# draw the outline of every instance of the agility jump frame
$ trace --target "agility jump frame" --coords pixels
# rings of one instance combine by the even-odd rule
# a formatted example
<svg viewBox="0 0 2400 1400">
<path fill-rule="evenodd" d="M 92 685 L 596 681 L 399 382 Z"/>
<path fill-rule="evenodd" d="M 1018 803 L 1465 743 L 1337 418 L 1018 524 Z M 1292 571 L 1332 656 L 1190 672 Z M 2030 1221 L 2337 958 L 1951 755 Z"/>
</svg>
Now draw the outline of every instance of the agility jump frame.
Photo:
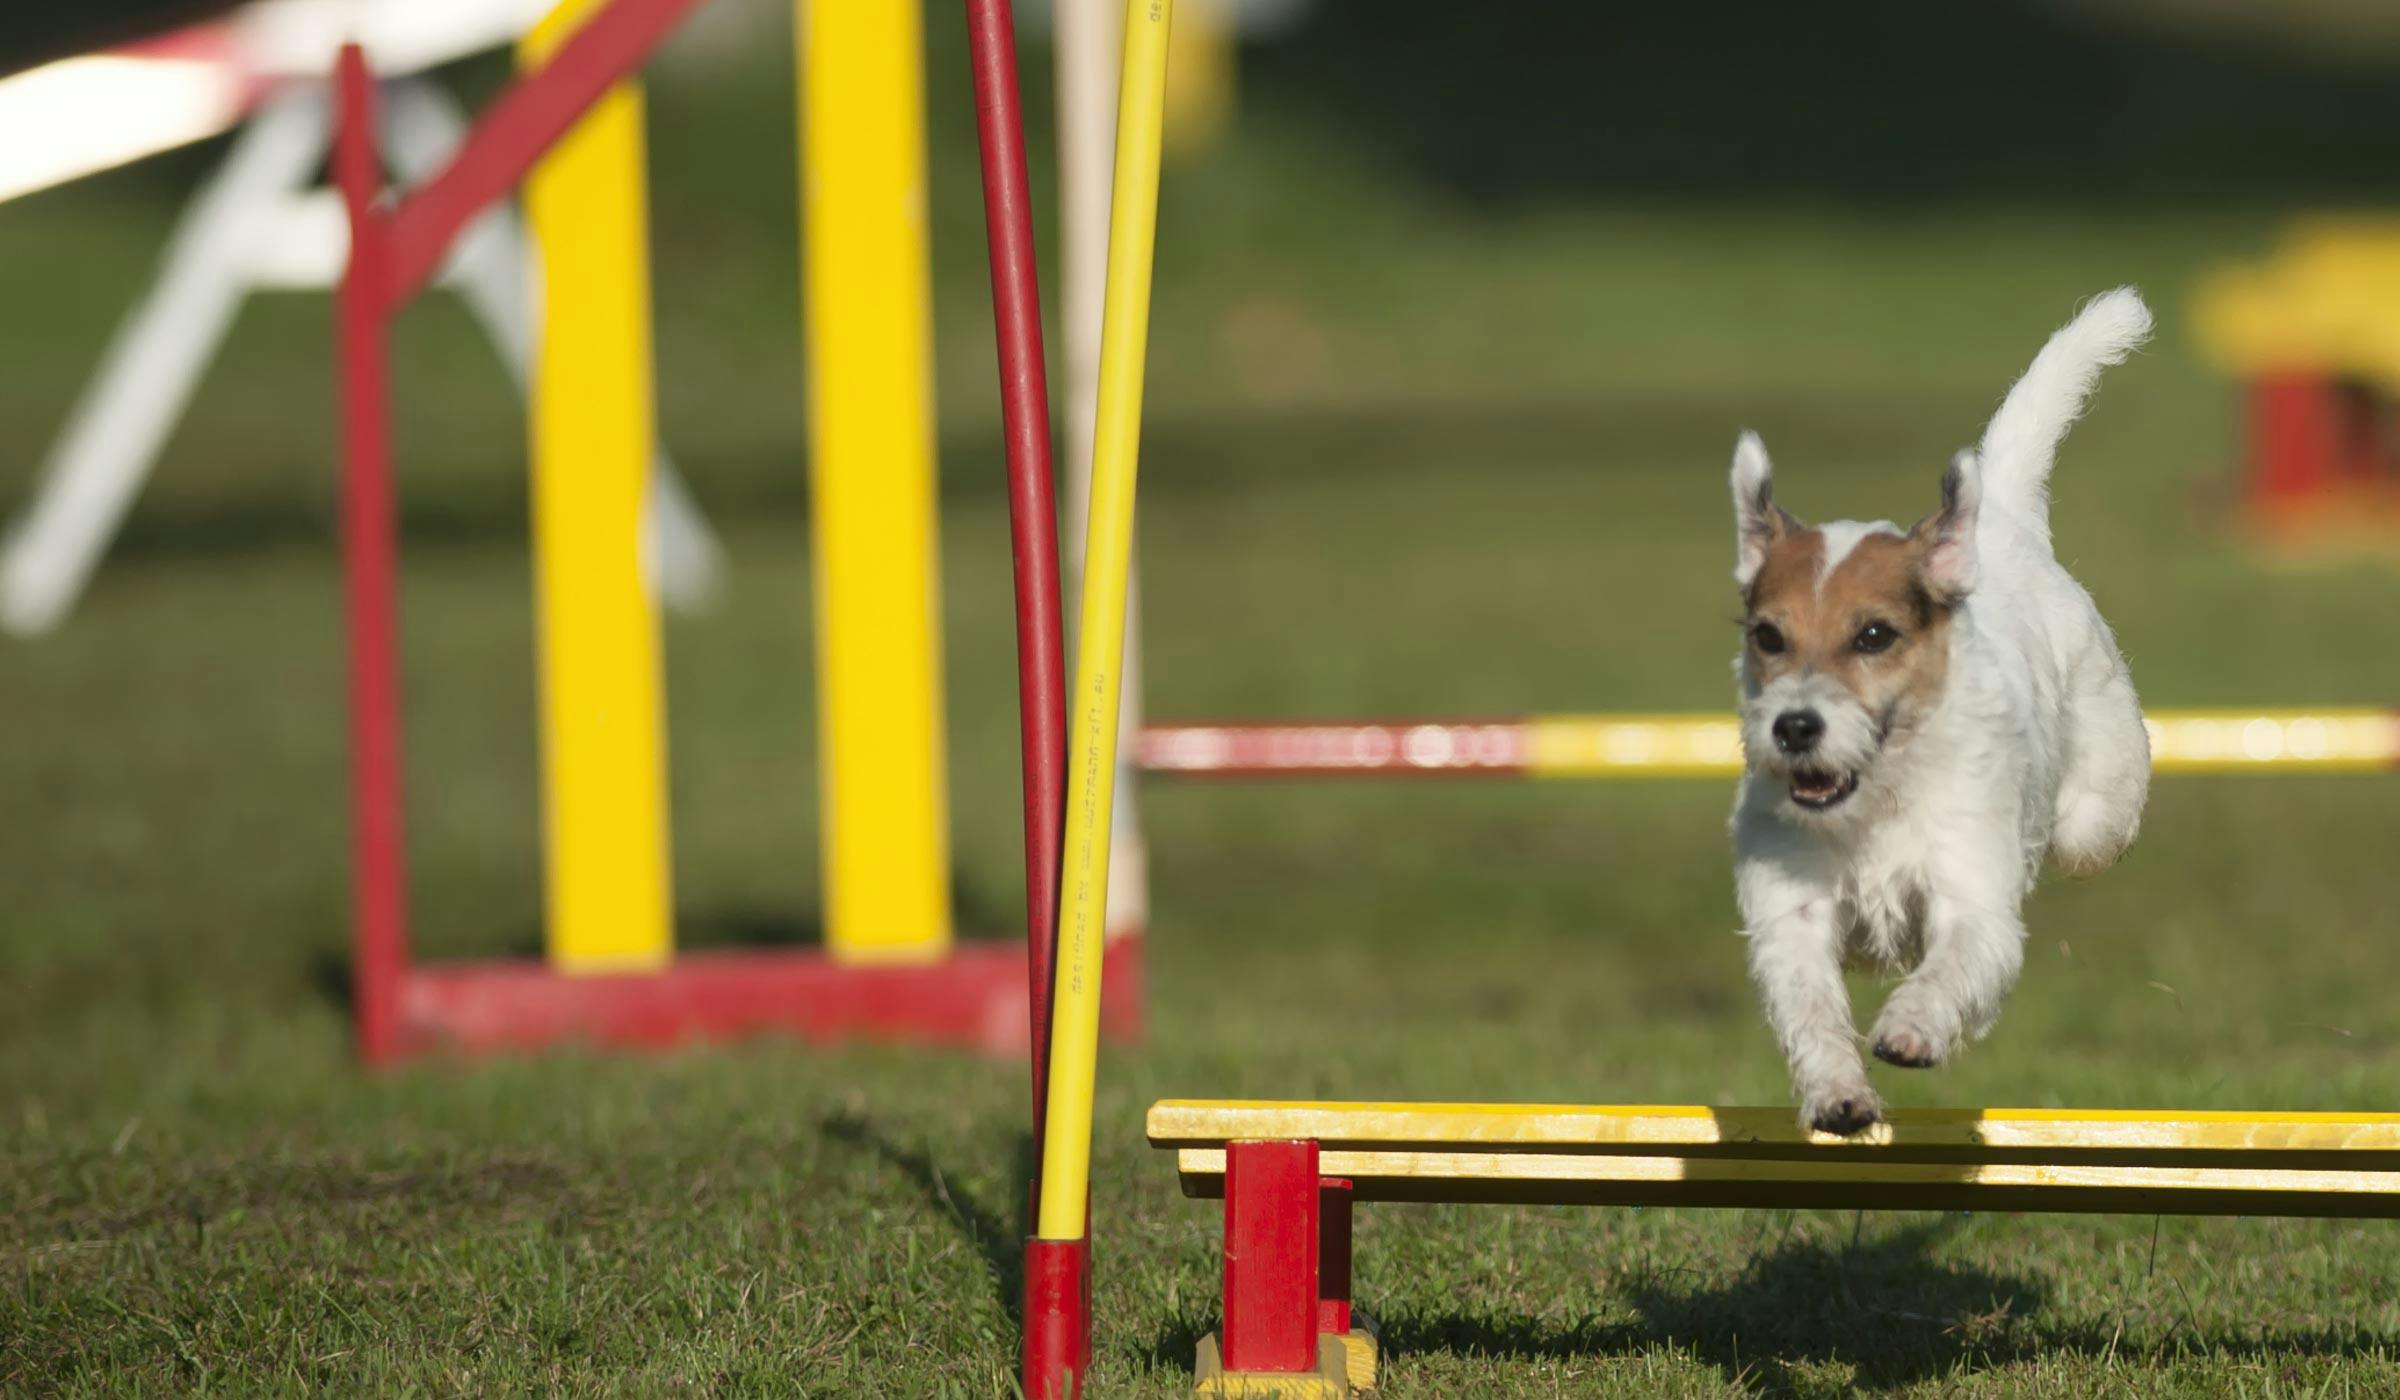
<svg viewBox="0 0 2400 1400">
<path fill-rule="evenodd" d="M 1367 1201 L 1869 1210 L 1951 1210 L 2400 1218 L 2400 1114 L 1979 1110 L 1904 1110 L 1852 1139 L 1800 1130 L 1788 1109 L 1168 1100 L 1150 1108 L 1146 1129 L 1152 1145 L 1173 1151 L 1186 1195 L 1224 1200 L 1222 1330 L 1202 1342 L 1196 1364 L 1198 1394 L 1342 1398 L 1375 1388 L 1379 1357 L 1371 1325 L 1355 1307 L 1351 1289 L 1353 1204 Z"/>
<path fill-rule="evenodd" d="M 890 557 L 846 572 L 819 519 L 820 638 L 827 748 L 862 753 L 855 730 L 908 722 L 910 706 L 861 715 L 842 696 L 903 684 L 922 691 L 915 734 L 893 740 L 919 755 L 867 809 L 826 796 L 829 894 L 826 951 L 728 951 L 668 957 L 668 888 L 655 608 L 639 572 L 639 495 L 646 465 L 650 392 L 638 184 L 578 181 L 575 160 L 638 131 L 639 103 L 623 85 L 698 0 L 618 0 L 593 10 L 578 28 L 563 10 L 532 44 L 550 52 L 540 68 L 518 79 L 481 116 L 447 165 L 407 193 L 386 198 L 375 149 L 375 91 L 362 54 L 345 48 L 337 68 L 335 174 L 351 224 L 337 318 L 342 404 L 343 538 L 349 661 L 358 1048 L 372 1064 L 439 1047 L 467 1053 L 572 1040 L 626 1045 L 784 1029 L 817 1039 L 863 1034 L 1013 1053 L 1028 1043 L 1026 950 L 1014 944 L 950 945 L 938 725 L 938 639 L 932 633 L 930 404 L 903 385 L 874 401 L 888 431 L 813 418 L 820 509 L 849 520 L 843 528 L 909 529 L 921 510 L 927 540 L 889 576 Z M 412 965 L 409 950 L 388 341 L 390 320 L 431 282 L 454 241 L 481 212 L 530 175 L 534 219 L 569 216 L 609 199 L 637 201 L 628 234 L 597 240 L 553 285 L 548 340 L 578 346 L 577 356 L 544 367 L 532 414 L 536 441 L 576 431 L 543 395 L 609 396 L 628 420 L 582 441 L 578 483 L 536 483 L 536 533 L 544 555 L 546 797 L 550 816 L 551 962 Z M 892 41 L 916 42 L 908 3 L 826 7 L 841 17 L 814 36 L 812 74 L 842 59 L 829 32 L 883 46 L 878 81 L 906 107 L 918 90 L 893 74 Z M 825 113 L 811 112 L 817 179 L 911 186 L 895 154 L 922 131 L 889 105 L 862 118 L 855 111 L 845 132 L 857 155 L 858 120 L 908 125 L 882 144 L 863 143 L 890 158 L 857 167 L 836 152 Z M 912 304 L 918 325 L 869 328 L 859 319 L 811 359 L 922 366 L 922 268 Z M 1138 942 L 1121 938 L 1108 961 L 1112 1029 L 1130 1031 L 1138 1015 Z M 904 471 L 920 481 L 893 501 L 863 498 L 854 485 L 877 472 Z M 875 636 L 880 612 L 898 603 L 915 627 Z M 914 904 L 908 917 L 882 920 L 873 891 Z M 811 258 L 858 250 L 862 240 L 817 239 Z M 895 466 L 893 434 L 914 435 L 923 444 Z M 832 615 L 837 595 L 867 600 L 856 615 Z M 836 485 L 827 478 L 868 455 L 881 458 Z M 882 247 L 886 281 L 910 271 Z M 887 201 L 894 224 L 912 220 L 912 205 Z M 841 271 L 811 265 L 811 287 Z M 593 344 L 619 348 L 616 358 L 585 353 Z"/>
</svg>

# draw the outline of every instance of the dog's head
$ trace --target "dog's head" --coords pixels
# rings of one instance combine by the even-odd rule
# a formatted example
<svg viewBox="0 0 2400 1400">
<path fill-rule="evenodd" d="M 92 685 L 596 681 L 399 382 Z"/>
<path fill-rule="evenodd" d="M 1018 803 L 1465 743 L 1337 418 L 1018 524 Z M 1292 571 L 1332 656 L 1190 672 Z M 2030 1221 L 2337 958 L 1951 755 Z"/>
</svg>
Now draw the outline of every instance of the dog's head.
<svg viewBox="0 0 2400 1400">
<path fill-rule="evenodd" d="M 1737 668 L 1743 694 L 1742 733 L 1749 770 L 1789 794 L 1777 807 L 1796 821 L 1841 821 L 1858 791 L 1876 785 L 1880 763 L 1939 699 L 1946 681 L 1950 622 L 1976 581 L 1975 526 L 1980 500 L 1980 467 L 1972 453 L 1961 453 L 1942 479 L 1941 507 L 1908 531 L 1886 522 L 1836 521 L 1808 528 L 1774 502 L 1770 462 L 1758 436 L 1745 433 L 1736 446 L 1731 475 L 1739 546 L 1735 576 L 1743 594 L 1743 644 Z"/>
</svg>

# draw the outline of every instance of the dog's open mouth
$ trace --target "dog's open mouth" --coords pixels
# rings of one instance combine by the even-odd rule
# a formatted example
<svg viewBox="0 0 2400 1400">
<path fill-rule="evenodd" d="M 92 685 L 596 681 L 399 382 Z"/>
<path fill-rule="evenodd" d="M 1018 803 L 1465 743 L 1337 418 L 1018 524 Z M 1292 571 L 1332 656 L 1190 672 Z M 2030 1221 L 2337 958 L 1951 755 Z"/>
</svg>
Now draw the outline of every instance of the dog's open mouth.
<svg viewBox="0 0 2400 1400">
<path fill-rule="evenodd" d="M 1790 790 L 1793 801 L 1801 807 L 1814 811 L 1824 811 L 1840 804 L 1856 791 L 1858 784 L 1857 773 L 1839 774 L 1823 769 L 1802 767 L 1793 769 L 1790 778 Z"/>
</svg>

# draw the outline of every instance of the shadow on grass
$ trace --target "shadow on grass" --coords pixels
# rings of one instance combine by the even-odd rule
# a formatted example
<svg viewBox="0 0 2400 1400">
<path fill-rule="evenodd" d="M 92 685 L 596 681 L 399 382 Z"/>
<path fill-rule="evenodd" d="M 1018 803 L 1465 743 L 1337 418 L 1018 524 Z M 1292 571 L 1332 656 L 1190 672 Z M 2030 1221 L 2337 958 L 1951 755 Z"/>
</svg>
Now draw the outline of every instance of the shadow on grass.
<svg viewBox="0 0 2400 1400">
<path fill-rule="evenodd" d="M 885 1135 L 864 1115 L 839 1111 L 820 1120 L 819 1128 L 831 1140 L 863 1148 L 903 1173 L 929 1202 L 953 1218 L 986 1267 L 999 1300 L 1013 1329 L 1022 1321 L 1023 1242 L 1019 1208 L 1032 1177 L 1033 1144 L 1029 1135 L 1019 1134 L 1012 1153 L 1011 1199 L 996 1209 L 953 1187 L 933 1158 L 922 1150 L 905 1147 Z"/>
<path fill-rule="evenodd" d="M 1361 1300 L 1378 1324 L 1386 1360 L 1428 1353 L 1523 1361 L 1686 1353 L 1718 1371 L 1728 1385 L 1745 1393 L 1770 1396 L 1841 1391 L 1878 1393 L 2043 1356 L 2111 1357 L 2135 1364 L 2184 1354 L 2259 1360 L 2387 1354 L 2400 1339 L 2357 1329 L 2318 1329 L 2216 1339 L 2176 1318 L 2148 1341 L 2128 1343 L 2124 1329 L 2054 1328 L 2038 1321 L 2051 1289 L 2045 1280 L 1932 1257 L 1937 1246 L 1963 1222 L 1958 1216 L 1911 1223 L 1884 1236 L 1845 1246 L 1794 1242 L 1760 1255 L 1730 1281 L 1692 1285 L 1671 1274 L 1636 1274 L 1610 1300 L 1634 1314 L 1631 1320 L 1538 1321 L 1488 1312 L 1381 1311 L 1370 1296 Z M 1156 1368 L 1190 1370 L 1197 1341 L 1214 1328 L 1213 1316 L 1183 1315 L 1168 1320 L 1139 1358 Z M 2128 1314 L 2157 1317 L 2161 1309 L 2134 1304 Z M 1825 1374 L 1824 1367 L 1848 1367 L 1848 1380 Z"/>
</svg>

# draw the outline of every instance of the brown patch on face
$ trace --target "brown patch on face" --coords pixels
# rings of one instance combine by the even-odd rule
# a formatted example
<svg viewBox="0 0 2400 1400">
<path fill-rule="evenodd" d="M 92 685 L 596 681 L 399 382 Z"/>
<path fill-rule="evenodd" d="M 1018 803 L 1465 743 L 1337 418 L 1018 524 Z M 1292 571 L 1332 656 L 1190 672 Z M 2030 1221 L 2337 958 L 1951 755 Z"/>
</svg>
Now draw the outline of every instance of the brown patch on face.
<svg viewBox="0 0 2400 1400">
<path fill-rule="evenodd" d="M 1950 607 L 1937 600 L 1925 585 L 1921 569 L 1926 544 L 1913 536 L 1877 533 L 1865 536 L 1827 573 L 1823 567 L 1826 543 L 1821 531 L 1810 529 L 1784 537 L 1771 547 L 1748 593 L 1747 640 L 1749 665 L 1761 686 L 1795 670 L 1828 674 L 1872 713 L 1892 719 L 1937 700 L 1946 677 Z"/>
</svg>

